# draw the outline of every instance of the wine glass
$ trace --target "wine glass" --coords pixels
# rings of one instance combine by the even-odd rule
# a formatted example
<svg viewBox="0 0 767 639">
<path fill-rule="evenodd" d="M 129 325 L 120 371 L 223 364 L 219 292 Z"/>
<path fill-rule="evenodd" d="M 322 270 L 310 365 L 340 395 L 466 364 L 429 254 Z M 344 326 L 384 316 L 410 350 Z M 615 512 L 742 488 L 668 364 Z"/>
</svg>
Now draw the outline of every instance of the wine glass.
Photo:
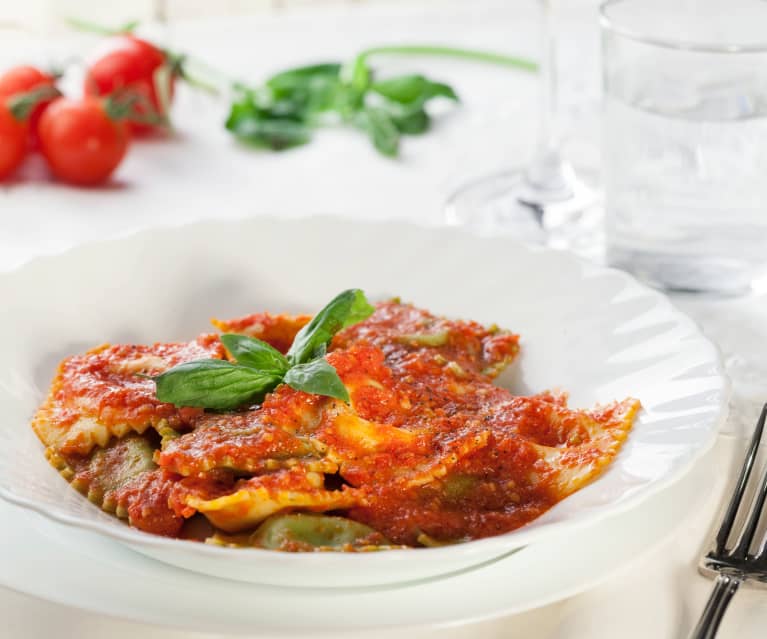
<svg viewBox="0 0 767 639">
<path fill-rule="evenodd" d="M 592 253 L 593 234 L 583 232 L 593 225 L 595 217 L 599 217 L 599 195 L 561 154 L 557 98 L 558 78 L 556 59 L 556 39 L 553 27 L 551 0 L 539 0 L 542 14 L 540 76 L 540 112 L 539 139 L 533 159 L 527 167 L 483 177 L 462 187 L 449 198 L 446 208 L 446 220 L 449 225 L 466 227 L 483 234 L 492 235 L 501 232 L 510 233 L 523 240 L 559 247 L 580 248 L 582 253 Z"/>
</svg>

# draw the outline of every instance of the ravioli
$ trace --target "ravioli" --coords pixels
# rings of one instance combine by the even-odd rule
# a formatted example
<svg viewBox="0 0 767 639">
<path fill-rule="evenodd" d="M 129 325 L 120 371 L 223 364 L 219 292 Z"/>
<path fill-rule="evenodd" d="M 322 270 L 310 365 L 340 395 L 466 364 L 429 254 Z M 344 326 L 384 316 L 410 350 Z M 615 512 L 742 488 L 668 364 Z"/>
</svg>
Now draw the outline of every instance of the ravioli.
<svg viewBox="0 0 767 639">
<path fill-rule="evenodd" d="M 614 458 L 628 434 L 639 405 L 634 399 L 612 404 L 591 413 L 572 410 L 560 403 L 552 404 L 549 395 L 538 397 L 513 398 L 517 410 L 510 416 L 518 420 L 521 414 L 538 423 L 543 431 L 555 430 L 566 424 L 561 431 L 563 442 L 550 446 L 522 436 L 514 421 L 506 421 L 511 412 L 498 405 L 498 413 L 487 412 L 469 426 L 469 417 L 452 416 L 451 421 L 464 423 L 459 435 L 447 428 L 431 440 L 435 453 L 428 464 L 414 467 L 402 475 L 365 483 L 366 495 L 365 504 L 352 510 L 351 517 L 376 529 L 396 543 L 415 545 L 421 535 L 445 543 L 490 536 L 515 529 L 527 523 L 598 476 Z"/>
<path fill-rule="evenodd" d="M 155 384 L 146 376 L 158 374 L 177 364 L 203 358 L 224 358 L 224 350 L 217 335 L 201 335 L 190 343 L 142 345 L 102 345 L 84 354 L 67 358 L 60 365 L 47 398 L 32 420 L 32 427 L 42 442 L 56 451 L 68 454 L 87 454 L 95 446 L 105 447 L 111 437 L 122 437 L 131 432 L 142 433 L 149 427 L 185 428 L 203 411 L 189 408 L 178 409 L 155 398 Z"/>
<path fill-rule="evenodd" d="M 115 512 L 117 508 L 116 492 L 144 473 L 158 468 L 153 460 L 153 446 L 147 437 L 133 433 L 122 438 L 111 440 L 106 447 L 94 449 L 87 455 L 67 455 L 56 453 L 49 449 L 49 460 L 71 484 L 73 488 L 85 495 L 88 499 L 108 512 Z"/>
<path fill-rule="evenodd" d="M 353 550 L 447 544 L 500 534 L 523 526 L 600 475 L 620 451 L 641 406 L 632 398 L 587 410 L 568 408 L 565 394 L 518 396 L 492 382 L 519 355 L 519 337 L 510 331 L 469 321 L 446 319 L 395 299 L 380 304 L 369 318 L 335 334 L 326 356 L 347 389 L 350 403 L 280 385 L 256 407 L 221 414 L 178 408 L 155 400 L 153 383 L 141 375 L 157 374 L 180 362 L 228 356 L 217 336 L 203 335 L 189 344 L 102 347 L 63 362 L 46 401 L 33 419 L 33 428 L 48 449 L 49 458 L 86 496 L 143 531 L 182 538 L 186 519 L 205 517 L 213 528 L 209 543 L 266 547 L 298 551 L 317 549 Z M 213 320 L 217 329 L 259 337 L 284 353 L 310 316 L 257 313 L 235 320 Z"/>
<path fill-rule="evenodd" d="M 317 457 L 317 452 L 309 440 L 296 436 L 286 428 L 263 420 L 263 410 L 253 410 L 233 415 L 205 415 L 196 421 L 194 431 L 190 434 L 174 438 L 167 443 L 158 454 L 158 461 L 166 469 L 184 476 L 195 476 L 219 469 L 230 470 L 241 474 L 262 472 L 290 466 L 300 461 L 311 466 L 310 460 Z"/>
<path fill-rule="evenodd" d="M 289 315 L 283 314 L 275 315 L 268 313 L 256 313 L 250 315 L 234 319 L 227 320 L 211 319 L 212 324 L 223 333 L 233 333 L 251 336 L 265 341 L 281 352 L 287 352 L 295 336 L 301 328 L 311 320 L 311 315 Z"/>
<path fill-rule="evenodd" d="M 229 493 L 219 494 L 215 491 L 208 492 L 209 484 L 200 483 L 188 488 L 182 481 L 174 499 L 183 506 L 205 515 L 215 527 L 227 532 L 238 532 L 255 526 L 274 514 L 299 509 L 311 512 L 330 511 L 348 508 L 360 502 L 358 491 L 344 487 L 338 490 L 329 490 L 324 487 L 323 474 L 299 466 L 259 475 L 237 482 Z"/>
</svg>

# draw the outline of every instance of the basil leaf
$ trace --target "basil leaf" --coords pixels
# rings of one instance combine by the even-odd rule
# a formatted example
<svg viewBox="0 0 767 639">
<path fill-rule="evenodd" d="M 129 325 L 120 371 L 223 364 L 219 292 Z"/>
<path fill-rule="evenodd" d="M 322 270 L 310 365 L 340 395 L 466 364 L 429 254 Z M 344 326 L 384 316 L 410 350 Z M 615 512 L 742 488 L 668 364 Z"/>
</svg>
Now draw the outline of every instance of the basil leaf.
<svg viewBox="0 0 767 639">
<path fill-rule="evenodd" d="M 248 336 L 236 334 L 222 334 L 220 340 L 236 360 L 238 364 L 258 369 L 266 373 L 284 374 L 290 366 L 284 355 L 264 341 Z"/>
<path fill-rule="evenodd" d="M 420 108 L 400 115 L 392 114 L 392 119 L 394 124 L 400 133 L 408 135 L 415 135 L 423 133 L 429 129 L 431 122 L 430 117 L 423 108 Z"/>
<path fill-rule="evenodd" d="M 293 117 L 294 113 L 286 111 L 279 114 L 257 107 L 250 96 L 244 96 L 241 101 L 232 104 L 229 116 L 225 124 L 226 128 L 234 134 L 237 139 L 254 146 L 269 148 L 273 150 L 280 150 L 297 146 L 307 143 L 311 136 L 311 129 L 306 123 Z"/>
<path fill-rule="evenodd" d="M 348 403 L 350 399 L 348 392 L 333 366 L 324 359 L 320 358 L 306 363 L 294 365 L 286 374 L 283 381 L 294 389 L 313 394 L 327 396 L 342 400 Z"/>
<path fill-rule="evenodd" d="M 340 117 L 341 121 L 346 122 L 354 122 L 363 105 L 365 97 L 365 93 L 357 90 L 350 85 L 346 84 L 341 84 L 335 97 L 335 101 L 333 107 Z"/>
<path fill-rule="evenodd" d="M 328 343 L 337 332 L 369 317 L 376 310 L 368 302 L 363 292 L 359 289 L 349 289 L 337 295 L 334 299 L 315 315 L 313 319 L 298 332 L 287 354 L 287 359 L 291 365 L 301 364 L 317 356 L 320 348 L 326 347 Z"/>
<path fill-rule="evenodd" d="M 386 79 L 375 82 L 371 87 L 373 91 L 392 101 L 402 104 L 410 104 L 423 100 L 428 88 L 429 82 L 423 75 L 406 75 Z"/>
<path fill-rule="evenodd" d="M 205 408 L 216 410 L 232 410 L 246 403 L 251 403 L 259 401 L 280 382 L 279 376 L 262 372 L 246 366 L 240 366 L 224 360 L 204 359 L 184 363 L 174 367 L 154 378 L 156 385 L 156 395 L 159 400 L 179 406 Z"/>
<path fill-rule="evenodd" d="M 458 102 L 460 98 L 452 87 L 444 83 L 436 82 L 430 82 L 427 92 L 427 100 L 436 97 L 443 97 Z"/>
<path fill-rule="evenodd" d="M 376 149 L 383 154 L 392 157 L 397 155 L 399 147 L 399 142 L 400 134 L 392 118 L 385 109 L 378 107 L 370 106 L 366 106 L 360 114 L 358 121 L 358 125 L 367 132 Z"/>
<path fill-rule="evenodd" d="M 293 91 L 296 87 L 310 87 L 315 84 L 320 83 L 324 83 L 330 80 L 338 80 L 341 69 L 341 64 L 337 63 L 323 63 L 298 67 L 283 71 L 271 77 L 266 83 L 269 88 L 276 93 Z"/>
<path fill-rule="evenodd" d="M 430 99 L 439 96 L 458 101 L 458 96 L 450 86 L 443 83 L 433 82 L 421 75 L 405 75 L 382 80 L 374 83 L 370 88 L 375 92 L 391 101 L 405 105 L 421 105 Z"/>
<path fill-rule="evenodd" d="M 349 84 L 358 92 L 363 93 L 369 88 L 371 80 L 372 73 L 364 57 L 365 56 L 358 56 L 353 62 L 349 74 Z"/>
<path fill-rule="evenodd" d="M 341 88 L 340 71 L 342 65 L 335 63 L 328 63 L 295 68 L 281 72 L 268 80 L 266 84 L 272 98 L 272 103 L 268 106 L 272 113 L 284 114 L 289 113 L 305 121 L 310 118 L 313 114 L 332 109 L 336 105 L 337 96 Z"/>
<path fill-rule="evenodd" d="M 372 73 L 368 66 L 364 56 L 359 56 L 350 63 L 343 66 L 339 74 L 340 84 L 336 97 L 334 107 L 343 121 L 352 122 L 356 119 L 357 114 L 364 107 L 365 96 L 369 89 Z"/>
</svg>

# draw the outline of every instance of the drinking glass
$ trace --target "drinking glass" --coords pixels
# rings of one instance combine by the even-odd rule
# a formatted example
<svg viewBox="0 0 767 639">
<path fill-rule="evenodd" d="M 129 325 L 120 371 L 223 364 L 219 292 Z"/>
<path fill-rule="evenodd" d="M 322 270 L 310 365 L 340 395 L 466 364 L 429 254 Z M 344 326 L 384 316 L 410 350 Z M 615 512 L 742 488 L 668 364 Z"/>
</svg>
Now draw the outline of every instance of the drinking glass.
<svg viewBox="0 0 767 639">
<path fill-rule="evenodd" d="M 510 233 L 523 240 L 558 245 L 568 243 L 576 237 L 573 227 L 580 219 L 594 220 L 594 215 L 584 215 L 599 203 L 598 193 L 591 187 L 561 154 L 557 95 L 559 86 L 556 59 L 557 40 L 553 26 L 551 0 L 539 0 L 542 15 L 540 65 L 540 106 L 539 139 L 534 157 L 527 167 L 486 176 L 463 186 L 449 198 L 446 208 L 446 220 L 449 225 L 466 227 L 483 234 Z"/>
<path fill-rule="evenodd" d="M 652 284 L 666 289 L 738 294 L 746 291 L 767 266 L 767 29 L 767 3 L 762 0 L 612 0 L 602 5 L 603 73 L 605 96 L 603 142 L 607 259 L 610 264 L 629 271 Z"/>
</svg>

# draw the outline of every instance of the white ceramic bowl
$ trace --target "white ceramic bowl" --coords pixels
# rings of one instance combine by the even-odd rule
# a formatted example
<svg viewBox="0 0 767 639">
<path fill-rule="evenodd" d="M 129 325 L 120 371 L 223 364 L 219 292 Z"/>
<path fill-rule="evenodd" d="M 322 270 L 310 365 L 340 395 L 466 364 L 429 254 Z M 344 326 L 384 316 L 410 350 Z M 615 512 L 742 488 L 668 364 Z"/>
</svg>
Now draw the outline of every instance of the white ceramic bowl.
<svg viewBox="0 0 767 639">
<path fill-rule="evenodd" d="M 299 586 L 354 586 L 402 582 L 465 569 L 635 505 L 682 474 L 711 446 L 725 414 L 729 389 L 716 348 L 662 296 L 622 273 L 589 265 L 566 253 L 530 248 L 506 239 L 482 239 L 453 230 L 420 228 L 400 223 L 362 223 L 323 217 L 289 221 L 266 218 L 232 222 L 212 222 L 145 232 L 123 239 L 80 247 L 58 256 L 40 259 L 0 277 L 0 294 L 7 308 L 0 318 L 0 403 L 5 418 L 0 423 L 0 496 L 66 524 L 98 531 L 156 559 L 203 573 L 259 583 Z M 522 334 L 523 356 L 499 382 L 522 394 L 556 388 L 569 390 L 572 405 L 583 407 L 628 396 L 640 398 L 644 408 L 623 450 L 605 474 L 530 524 L 505 535 L 450 547 L 357 554 L 326 553 L 293 554 L 254 549 L 228 549 L 146 535 L 103 513 L 67 485 L 47 463 L 27 421 L 42 398 L 61 358 L 102 342 L 147 342 L 188 339 L 207 329 L 209 316 L 226 317 L 262 310 L 291 312 L 316 310 L 340 289 L 362 287 L 373 300 L 395 295 L 441 314 L 499 324 Z"/>
</svg>

